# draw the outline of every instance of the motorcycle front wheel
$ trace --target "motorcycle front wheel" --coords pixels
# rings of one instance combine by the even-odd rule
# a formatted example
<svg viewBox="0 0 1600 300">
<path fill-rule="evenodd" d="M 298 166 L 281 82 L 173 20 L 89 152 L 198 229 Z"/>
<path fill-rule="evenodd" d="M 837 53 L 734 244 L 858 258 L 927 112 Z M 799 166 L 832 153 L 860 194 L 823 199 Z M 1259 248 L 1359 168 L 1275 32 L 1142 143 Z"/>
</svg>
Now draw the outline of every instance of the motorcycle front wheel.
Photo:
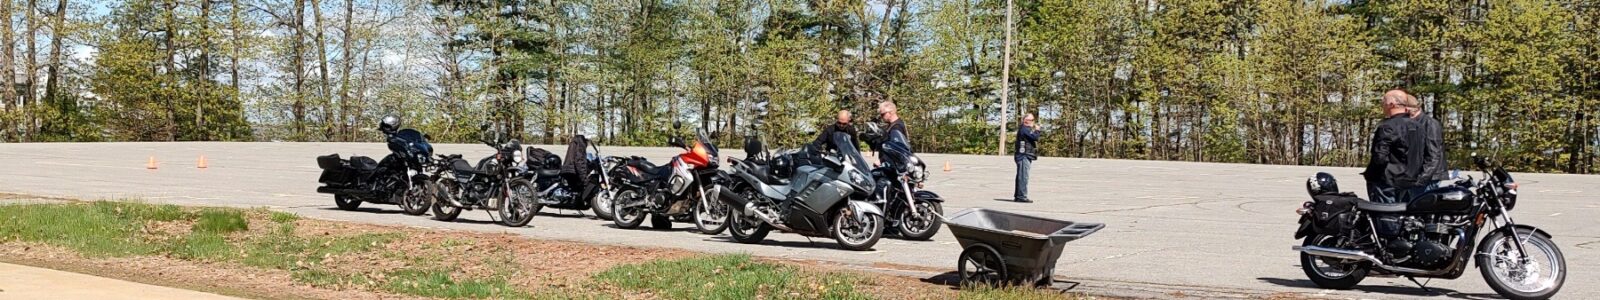
<svg viewBox="0 0 1600 300">
<path fill-rule="evenodd" d="M 399 203 L 405 214 L 415 216 L 419 216 L 427 213 L 432 203 L 430 190 L 432 185 L 425 182 L 418 182 L 405 192 L 398 203 Z"/>
<path fill-rule="evenodd" d="M 542 205 L 537 202 L 534 198 L 533 189 L 528 181 L 524 179 L 516 179 L 511 181 L 509 185 L 510 193 L 506 202 L 500 208 L 500 213 L 503 225 L 511 227 L 522 227 L 529 223 L 537 211 L 542 209 Z"/>
<path fill-rule="evenodd" d="M 901 210 L 898 217 L 898 230 L 903 238 L 910 240 L 924 241 L 929 240 L 939 232 L 942 222 L 939 216 L 943 213 L 941 203 L 925 200 L 917 200 L 912 203 L 916 206 L 910 209 Z"/>
<path fill-rule="evenodd" d="M 869 250 L 881 239 L 884 229 L 884 217 L 877 215 L 867 214 L 865 220 L 857 217 L 857 213 L 846 204 L 835 211 L 831 228 L 835 238 L 844 250 L 863 251 Z"/>
<path fill-rule="evenodd" d="M 639 227 L 644 221 L 646 214 L 641 207 L 625 208 L 621 207 L 624 203 L 638 201 L 638 197 L 642 197 L 637 191 L 631 190 L 624 190 L 618 193 L 615 199 L 620 201 L 612 201 L 611 207 L 614 214 L 613 222 L 616 227 L 623 229 L 634 229 Z"/>
<path fill-rule="evenodd" d="M 1302 252 L 1300 254 L 1302 270 L 1317 286 L 1328 289 L 1343 290 L 1352 288 L 1359 284 L 1368 274 L 1369 268 L 1366 263 L 1325 257 L 1315 256 Z M 1344 248 L 1341 238 L 1321 234 L 1307 237 L 1304 242 L 1303 246 L 1315 246 L 1333 248 Z"/>
<path fill-rule="evenodd" d="M 614 193 L 606 190 L 600 190 L 595 192 L 593 196 L 589 199 L 592 210 L 596 217 L 603 220 L 612 220 L 614 217 L 612 209 L 612 205 Z"/>
<path fill-rule="evenodd" d="M 728 205 L 718 199 L 716 200 L 708 200 L 706 205 L 696 205 L 695 212 L 695 222 L 697 227 L 701 233 L 711 235 L 717 235 L 723 232 L 729 227 L 727 222 L 729 213 Z"/>
<path fill-rule="evenodd" d="M 1550 298 L 1562 288 L 1567 271 L 1563 254 L 1548 237 L 1531 229 L 1516 227 L 1515 238 L 1509 234 L 1510 229 L 1497 230 L 1484 238 L 1484 242 L 1479 246 L 1477 260 L 1482 277 L 1500 295 L 1513 300 L 1544 299 Z M 1516 246 L 1520 239 L 1521 247 Z"/>
</svg>

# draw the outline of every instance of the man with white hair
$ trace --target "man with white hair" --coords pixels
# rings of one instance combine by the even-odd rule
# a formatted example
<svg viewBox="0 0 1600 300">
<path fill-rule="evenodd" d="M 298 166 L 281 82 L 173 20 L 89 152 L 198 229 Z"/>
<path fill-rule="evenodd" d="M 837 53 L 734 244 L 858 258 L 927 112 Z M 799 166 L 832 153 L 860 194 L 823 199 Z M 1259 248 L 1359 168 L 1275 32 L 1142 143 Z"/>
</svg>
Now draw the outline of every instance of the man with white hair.
<svg viewBox="0 0 1600 300">
<path fill-rule="evenodd" d="M 1402 90 L 1394 89 L 1383 94 L 1381 105 L 1385 118 L 1378 125 L 1371 140 L 1369 161 L 1363 174 L 1368 188 L 1368 197 L 1371 201 L 1387 203 L 1393 203 L 1398 201 L 1395 189 L 1397 183 L 1415 182 L 1414 177 L 1408 170 L 1411 149 L 1406 137 L 1416 128 L 1405 105 L 1408 94 Z"/>
<path fill-rule="evenodd" d="M 1038 127 L 1033 114 L 1029 113 L 1024 116 L 1022 120 L 1022 124 L 1018 131 L 1018 136 L 1016 140 L 1014 159 L 1017 165 L 1017 172 L 1015 180 L 1014 198 L 1015 202 L 1029 203 L 1033 202 L 1027 196 L 1027 188 L 1032 161 L 1037 160 L 1037 141 L 1039 136 L 1037 130 Z"/>
</svg>

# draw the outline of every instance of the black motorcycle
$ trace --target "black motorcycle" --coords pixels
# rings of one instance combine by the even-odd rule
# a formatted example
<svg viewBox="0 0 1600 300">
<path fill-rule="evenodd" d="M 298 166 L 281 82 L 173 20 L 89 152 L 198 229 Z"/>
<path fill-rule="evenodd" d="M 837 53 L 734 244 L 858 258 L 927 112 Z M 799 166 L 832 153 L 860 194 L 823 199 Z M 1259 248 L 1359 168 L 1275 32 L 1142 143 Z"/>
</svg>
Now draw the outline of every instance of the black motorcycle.
<svg viewBox="0 0 1600 300">
<path fill-rule="evenodd" d="M 1556 294 L 1563 285 L 1567 271 L 1563 255 L 1548 233 L 1535 227 L 1515 223 L 1509 213 L 1516 206 L 1518 185 L 1509 173 L 1474 154 L 1474 163 L 1487 176 L 1481 181 L 1460 179 L 1447 186 L 1409 197 L 1410 201 L 1399 203 L 1380 203 L 1363 200 L 1350 193 L 1339 194 L 1332 176 L 1321 172 L 1307 183 L 1314 199 L 1298 211 L 1302 216 L 1295 238 L 1304 239 L 1303 246 L 1297 247 L 1305 274 L 1318 286 L 1331 289 L 1350 289 L 1369 275 L 1403 276 L 1416 283 L 1416 278 L 1457 279 L 1469 268 L 1469 259 L 1474 259 L 1485 281 L 1502 296 L 1512 299 L 1547 299 Z M 1480 242 L 1473 243 L 1480 231 L 1487 232 Z"/>
<path fill-rule="evenodd" d="M 550 208 L 581 211 L 593 209 L 601 219 L 609 219 L 610 197 L 614 196 L 614 192 L 610 190 L 607 176 L 603 176 L 603 170 L 598 147 L 590 143 L 586 137 L 577 134 L 568 145 L 567 157 L 564 162 L 561 157 L 543 150 L 531 147 L 527 150 L 529 172 L 523 176 L 534 182 L 537 188 L 536 197 L 541 205 L 536 208 Z M 600 209 L 597 203 L 608 206 L 604 209 Z M 608 215 L 600 215 L 602 210 Z"/>
<path fill-rule="evenodd" d="M 727 218 L 734 241 L 750 244 L 760 243 L 774 229 L 808 236 L 835 238 L 845 250 L 870 250 L 882 237 L 885 225 L 884 214 L 878 207 L 865 201 L 855 200 L 868 198 L 876 188 L 864 158 L 851 142 L 848 134 L 838 132 L 832 139 L 837 153 L 821 152 L 814 147 L 778 154 L 771 165 L 749 163 L 738 159 L 730 159 L 733 169 L 729 186 L 720 193 L 720 198 L 730 206 L 732 212 Z"/>
<path fill-rule="evenodd" d="M 394 132 L 385 132 L 388 148 L 392 151 L 379 162 L 364 156 L 354 156 L 344 160 L 337 154 L 316 157 L 317 163 L 323 171 L 318 181 L 324 185 L 316 189 L 318 193 L 333 194 L 336 206 L 344 210 L 355 210 L 364 202 L 400 205 L 404 212 L 411 215 L 421 215 L 427 211 L 429 204 L 424 192 L 428 176 L 425 169 L 431 165 L 430 158 L 433 150 L 425 135 L 414 129 L 405 129 Z"/>
<path fill-rule="evenodd" d="M 942 224 L 942 208 L 943 198 L 936 193 L 922 189 L 927 177 L 926 164 L 911 151 L 909 140 L 899 132 L 890 132 L 886 134 L 884 128 L 875 123 L 867 123 L 868 129 L 863 135 L 868 142 L 882 145 L 879 154 L 881 165 L 871 171 L 877 185 L 868 202 L 881 207 L 886 213 L 888 224 L 887 231 L 891 231 L 908 240 L 929 240 L 939 231 Z"/>
<path fill-rule="evenodd" d="M 537 193 L 533 184 L 525 175 L 527 171 L 526 158 L 519 141 L 513 139 L 503 142 L 498 139 L 483 138 L 481 142 L 495 149 L 496 153 L 481 160 L 475 167 L 459 155 L 441 156 L 448 167 L 440 169 L 434 177 L 435 184 L 429 186 L 435 189 L 431 194 L 435 196 L 433 208 L 434 218 L 441 221 L 451 221 L 457 218 L 462 210 L 481 209 L 487 211 L 498 211 L 502 225 L 513 227 L 525 226 L 542 207 L 535 199 Z"/>
<path fill-rule="evenodd" d="M 704 132 L 699 132 L 695 142 L 688 144 L 677 138 L 672 138 L 668 144 L 685 150 L 663 166 L 657 166 L 640 157 L 627 158 L 618 163 L 607 172 L 607 176 L 611 176 L 609 183 L 615 185 L 616 193 L 612 200 L 612 220 L 618 228 L 631 229 L 639 227 L 643 222 L 646 215 L 650 216 L 652 227 L 658 229 L 670 229 L 672 222 L 693 222 L 701 233 L 717 235 L 727 228 L 726 218 L 729 209 L 714 199 L 718 193 L 719 182 L 723 180 L 718 167 L 718 149 Z"/>
</svg>

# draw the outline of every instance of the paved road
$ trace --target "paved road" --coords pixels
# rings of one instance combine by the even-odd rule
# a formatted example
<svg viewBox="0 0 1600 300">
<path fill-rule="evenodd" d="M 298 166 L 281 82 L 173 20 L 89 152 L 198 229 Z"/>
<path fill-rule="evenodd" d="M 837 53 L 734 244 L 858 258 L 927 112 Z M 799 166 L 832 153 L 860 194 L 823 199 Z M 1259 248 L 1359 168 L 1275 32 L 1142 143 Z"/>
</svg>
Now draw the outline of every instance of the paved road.
<svg viewBox="0 0 1600 300">
<path fill-rule="evenodd" d="M 75 273 L 4 263 L 0 263 L 0 278 L 7 278 L 0 282 L 0 299 L 98 299 L 105 300 L 128 299 L 176 299 L 219 300 L 240 299 L 220 295 L 138 283 Z"/>
<path fill-rule="evenodd" d="M 1298 267 L 1297 255 L 1289 250 L 1297 206 L 1306 199 L 1302 180 L 1319 169 L 1339 175 L 1345 187 L 1363 187 L 1355 169 L 1282 166 L 1046 158 L 1034 164 L 1032 205 L 996 200 L 1010 197 L 1013 165 L 1008 156 L 922 155 L 935 170 L 950 162 L 953 172 L 935 172 L 927 188 L 947 196 L 946 211 L 980 207 L 1109 225 L 1103 232 L 1068 245 L 1058 264 L 1057 276 L 1079 281 L 1085 290 L 1158 297 L 1183 294 L 1214 298 L 1289 292 L 1345 298 L 1493 298 L 1493 292 L 1473 269 L 1457 281 L 1433 280 L 1429 285 L 1446 296 L 1425 293 L 1401 278 L 1369 278 L 1359 290 L 1331 292 L 1312 287 Z M 447 223 L 398 214 L 397 207 L 373 205 L 368 212 L 346 212 L 333 209 L 331 197 L 314 193 L 318 172 L 313 157 L 330 153 L 382 155 L 383 145 L 351 143 L 110 143 L 106 144 L 0 144 L 0 180 L 0 191 L 97 199 L 139 198 L 157 202 L 191 205 L 269 207 L 318 218 L 451 229 L 515 233 L 531 237 L 618 244 L 663 246 L 710 252 L 747 252 L 759 255 L 848 262 L 866 267 L 878 262 L 952 269 L 960 249 L 946 230 L 929 243 L 886 239 L 872 252 L 840 251 L 832 241 L 775 233 L 765 245 L 746 245 L 684 231 L 615 230 L 600 220 L 540 216 L 527 228 L 511 229 L 488 223 L 484 212 L 465 212 L 462 221 Z M 1514 213 L 1520 223 L 1536 225 L 1552 233 L 1568 259 L 1569 277 L 1559 299 L 1600 299 L 1600 204 L 1591 195 L 1600 191 L 1600 176 L 1519 174 L 1523 200 Z M 602 148 L 609 155 L 639 155 L 662 161 L 674 153 L 668 148 Z M 489 154 L 490 149 L 480 145 L 437 145 L 441 153 Z M 159 170 L 147 170 L 144 165 L 152 154 L 161 162 Z M 204 154 L 209 160 L 209 169 L 195 169 L 196 158 Z M 725 155 L 742 155 L 728 148 Z M 550 147 L 560 154 L 565 147 Z"/>
</svg>

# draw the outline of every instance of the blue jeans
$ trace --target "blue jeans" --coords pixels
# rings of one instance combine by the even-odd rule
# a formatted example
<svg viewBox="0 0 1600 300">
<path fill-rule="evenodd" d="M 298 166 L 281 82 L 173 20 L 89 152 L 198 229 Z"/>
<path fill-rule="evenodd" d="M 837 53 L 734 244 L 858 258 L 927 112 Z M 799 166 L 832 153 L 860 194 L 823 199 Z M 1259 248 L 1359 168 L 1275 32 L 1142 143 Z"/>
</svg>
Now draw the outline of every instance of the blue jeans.
<svg viewBox="0 0 1600 300">
<path fill-rule="evenodd" d="M 1029 173 L 1031 169 L 1031 164 L 1032 160 L 1020 157 L 1016 159 L 1017 167 L 1017 174 L 1015 180 L 1014 200 L 1024 200 L 1028 199 L 1027 195 L 1028 189 Z"/>
</svg>

